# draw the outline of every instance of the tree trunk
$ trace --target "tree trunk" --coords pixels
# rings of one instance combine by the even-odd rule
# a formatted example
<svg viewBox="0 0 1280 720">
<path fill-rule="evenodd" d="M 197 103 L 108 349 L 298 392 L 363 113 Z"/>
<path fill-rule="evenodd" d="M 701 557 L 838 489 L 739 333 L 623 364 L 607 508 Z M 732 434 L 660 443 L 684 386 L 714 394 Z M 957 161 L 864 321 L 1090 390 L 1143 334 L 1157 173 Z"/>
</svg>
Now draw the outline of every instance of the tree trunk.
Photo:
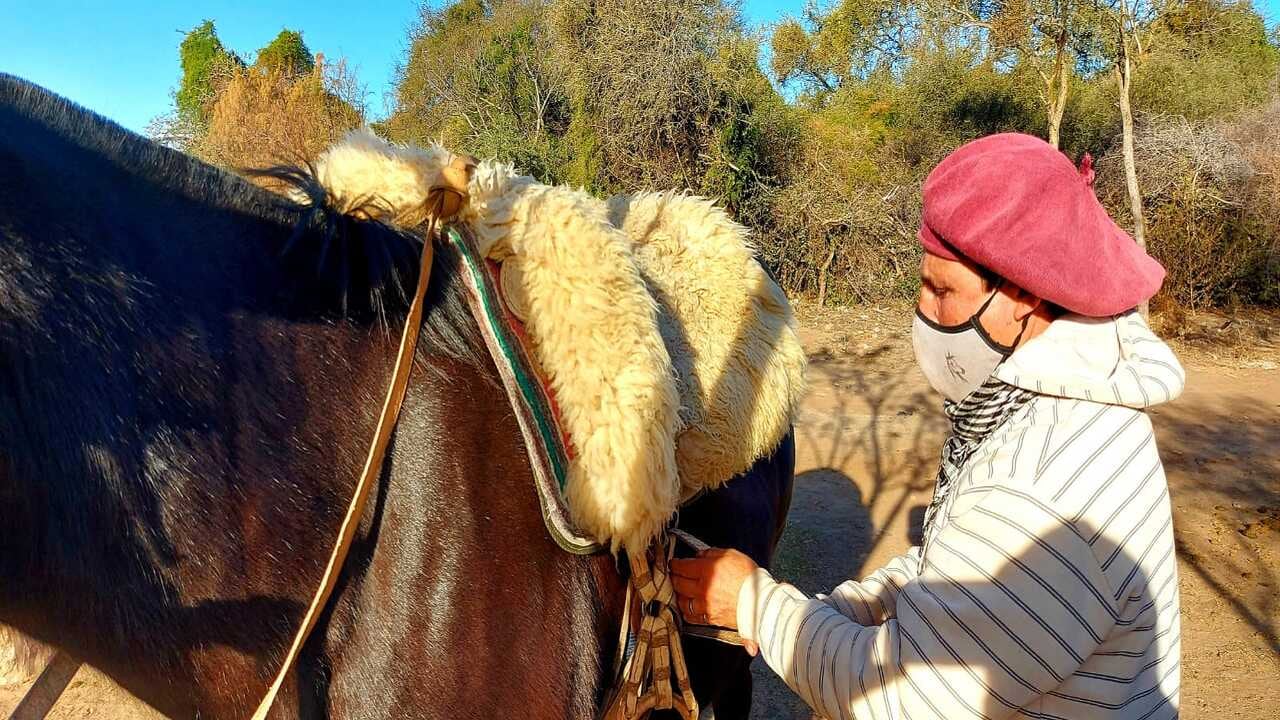
<svg viewBox="0 0 1280 720">
<path fill-rule="evenodd" d="M 819 285 L 818 301 L 819 307 L 824 307 L 826 297 L 828 273 L 833 262 L 836 250 L 833 244 L 824 263 L 820 268 L 818 277 Z"/>
<path fill-rule="evenodd" d="M 1048 132 L 1048 142 L 1056 149 L 1060 149 L 1060 132 L 1062 120 L 1067 102 L 1069 86 L 1069 69 L 1065 60 L 1067 35 L 1065 29 L 1056 40 L 1056 55 L 1053 70 L 1046 88 Z"/>
<path fill-rule="evenodd" d="M 1068 90 L 1065 78 L 1059 78 L 1056 101 L 1051 101 L 1048 107 L 1047 119 L 1048 123 L 1048 142 L 1056 149 L 1060 149 L 1060 130 L 1063 116 L 1064 116 Z"/>
<path fill-rule="evenodd" d="M 1120 50 L 1114 70 L 1117 81 L 1122 127 L 1123 156 L 1130 207 L 1133 219 L 1134 237 L 1139 247 L 1146 251 L 1145 224 L 1141 195 L 1138 182 L 1134 152 L 1134 132 L 1130 93 L 1132 71 L 1127 48 L 1127 38 L 1122 25 L 1127 19 L 1121 18 L 1122 28 L 1120 34 Z M 1143 302 L 1139 309 L 1144 318 L 1148 316 L 1148 302 Z"/>
</svg>

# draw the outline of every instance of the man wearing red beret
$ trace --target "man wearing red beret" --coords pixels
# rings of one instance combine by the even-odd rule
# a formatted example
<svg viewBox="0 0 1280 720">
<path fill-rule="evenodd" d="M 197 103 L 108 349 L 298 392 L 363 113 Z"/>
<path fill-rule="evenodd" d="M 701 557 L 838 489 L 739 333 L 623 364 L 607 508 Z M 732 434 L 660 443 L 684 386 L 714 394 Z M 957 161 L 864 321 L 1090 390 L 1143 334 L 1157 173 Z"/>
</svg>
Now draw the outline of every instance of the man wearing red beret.
<svg viewBox="0 0 1280 720">
<path fill-rule="evenodd" d="M 1045 718 L 1123 718 L 1165 720 L 1178 716 L 1180 630 L 1178 588 L 1168 490 L 1145 408 L 1177 397 L 1186 377 L 1171 351 L 1132 310 L 1159 290 L 1165 272 L 1114 223 L 1094 196 L 1089 158 L 1078 169 L 1044 141 L 1023 134 L 1000 134 L 971 142 L 952 153 L 930 174 L 924 186 L 922 287 L 912 330 L 917 363 L 940 395 L 953 429 L 943 448 L 933 499 L 925 513 L 923 542 L 861 581 L 852 580 L 815 599 L 776 579 L 741 553 L 716 549 L 673 565 L 681 612 L 691 621 L 734 627 L 782 678 L 819 713 L 830 718 Z"/>
</svg>

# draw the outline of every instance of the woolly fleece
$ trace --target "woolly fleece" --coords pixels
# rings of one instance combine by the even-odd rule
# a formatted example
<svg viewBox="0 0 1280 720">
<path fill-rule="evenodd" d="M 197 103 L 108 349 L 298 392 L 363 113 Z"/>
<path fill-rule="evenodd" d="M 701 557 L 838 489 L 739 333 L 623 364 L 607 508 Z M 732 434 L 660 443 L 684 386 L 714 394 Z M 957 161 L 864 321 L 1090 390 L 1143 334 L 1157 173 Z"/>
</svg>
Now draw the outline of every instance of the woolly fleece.
<svg viewBox="0 0 1280 720">
<path fill-rule="evenodd" d="M 504 164 L 486 160 L 475 169 L 459 220 L 470 224 L 486 256 L 503 263 L 502 289 L 520 308 L 535 356 L 556 395 L 573 449 L 565 500 L 579 529 L 616 549 L 643 550 L 671 517 L 682 498 L 723 483 L 772 450 L 789 429 L 804 386 L 805 359 L 786 297 L 758 264 L 746 230 L 708 200 L 675 193 L 647 193 L 601 201 L 580 190 L 544 185 Z M 324 154 L 317 164 L 317 177 L 341 207 L 356 207 L 372 198 L 388 209 L 382 219 L 408 228 L 453 155 L 438 144 L 425 149 L 394 146 L 366 132 L 356 132 Z"/>
<path fill-rule="evenodd" d="M 609 223 L 602 203 L 582 191 L 540 184 L 515 174 L 511 166 L 483 162 L 472 177 L 469 203 L 460 217 L 471 225 L 484 245 L 486 255 L 517 267 L 528 315 L 525 321 L 537 360 L 553 389 L 574 448 L 566 492 L 571 516 L 581 529 L 616 548 L 642 552 L 675 510 L 680 492 L 673 448 L 680 406 L 670 359 L 656 327 L 658 310 L 632 260 L 627 236 Z"/>
<path fill-rule="evenodd" d="M 350 132 L 338 143 L 319 156 L 314 165 L 315 178 L 326 188 L 335 207 L 347 213 L 360 208 L 375 218 L 403 228 L 412 228 L 424 221 L 427 192 L 441 181 L 441 172 L 454 160 L 454 155 L 437 143 L 424 147 L 395 145 L 380 138 L 367 129 L 358 129 Z"/>
<path fill-rule="evenodd" d="M 676 370 L 682 399 L 682 429 L 677 442 L 676 457 L 685 497 L 705 488 L 718 487 L 773 450 L 789 430 L 805 385 L 806 357 L 799 340 L 795 319 L 784 293 L 760 265 L 747 231 L 710 200 L 667 191 L 614 197 L 608 201 L 610 221 L 627 234 L 643 277 L 660 306 L 659 326 Z"/>
</svg>

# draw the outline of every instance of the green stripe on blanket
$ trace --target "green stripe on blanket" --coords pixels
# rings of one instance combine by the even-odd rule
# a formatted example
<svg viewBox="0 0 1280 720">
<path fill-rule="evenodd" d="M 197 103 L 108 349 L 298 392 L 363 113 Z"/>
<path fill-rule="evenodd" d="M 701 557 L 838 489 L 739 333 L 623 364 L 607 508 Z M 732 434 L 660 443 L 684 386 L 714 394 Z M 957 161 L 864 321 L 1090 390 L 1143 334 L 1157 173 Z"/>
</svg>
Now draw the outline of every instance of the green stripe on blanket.
<svg viewBox="0 0 1280 720">
<path fill-rule="evenodd" d="M 554 540 L 567 551 L 582 555 L 597 552 L 603 548 L 594 540 L 582 534 L 572 523 L 564 496 L 569 458 L 564 435 L 552 409 L 551 393 L 532 363 L 528 348 L 514 327 L 515 319 L 505 307 L 497 289 L 495 278 L 489 271 L 487 261 L 481 257 L 469 232 L 461 232 L 454 225 L 446 229 L 447 237 L 458 249 L 466 271 L 463 275 L 468 293 L 468 302 L 516 412 L 534 472 L 545 523 Z"/>
</svg>

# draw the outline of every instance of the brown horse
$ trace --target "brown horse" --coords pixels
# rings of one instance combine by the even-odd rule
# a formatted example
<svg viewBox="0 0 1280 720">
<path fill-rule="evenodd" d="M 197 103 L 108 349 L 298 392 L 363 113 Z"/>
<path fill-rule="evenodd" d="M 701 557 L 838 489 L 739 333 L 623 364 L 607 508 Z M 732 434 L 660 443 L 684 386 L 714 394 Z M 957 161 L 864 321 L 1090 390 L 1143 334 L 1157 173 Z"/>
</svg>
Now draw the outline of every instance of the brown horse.
<svg viewBox="0 0 1280 720">
<path fill-rule="evenodd" d="M 0 621 L 97 666 L 152 706 L 174 717 L 244 718 L 261 698 L 314 590 L 365 454 L 388 376 L 421 241 L 386 226 L 295 203 L 135 136 L 24 81 L 0 74 L 0 520 Z M 274 710 L 273 717 L 398 718 L 593 718 L 607 684 L 624 594 L 617 561 L 608 554 L 582 557 L 558 550 L 543 526 L 527 456 L 512 412 L 463 299 L 456 253 L 439 245 L 414 372 L 393 443 L 338 586 Z M 789 437 L 770 458 L 684 512 L 684 525 L 715 544 L 738 546 L 767 563 L 789 501 L 794 455 Z M 695 686 L 722 719 L 745 716 L 751 682 L 742 650 L 690 644 Z"/>
</svg>

